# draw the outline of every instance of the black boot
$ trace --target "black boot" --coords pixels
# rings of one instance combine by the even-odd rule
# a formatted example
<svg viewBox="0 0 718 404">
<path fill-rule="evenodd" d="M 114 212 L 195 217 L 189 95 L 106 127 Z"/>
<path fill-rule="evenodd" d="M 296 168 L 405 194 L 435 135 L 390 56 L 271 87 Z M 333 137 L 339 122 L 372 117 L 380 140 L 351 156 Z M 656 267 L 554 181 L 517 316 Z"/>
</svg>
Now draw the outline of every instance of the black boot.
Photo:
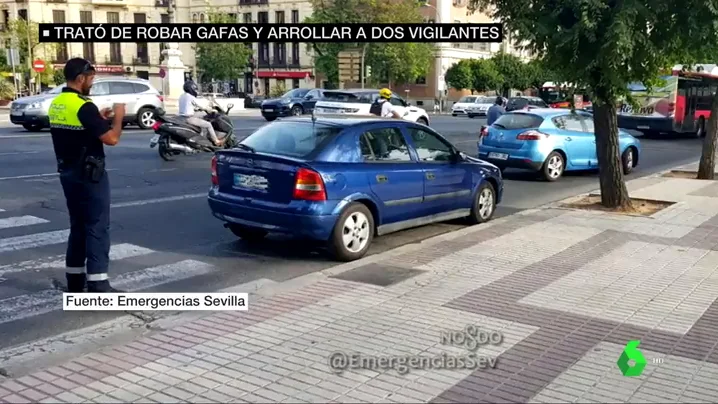
<svg viewBox="0 0 718 404">
<path fill-rule="evenodd" d="M 81 293 L 85 291 L 86 283 L 86 274 L 66 273 L 67 289 L 67 293 Z"/>
<path fill-rule="evenodd" d="M 110 285 L 109 280 L 105 280 L 101 281 L 87 281 L 87 289 L 88 293 L 125 293 L 125 291 L 116 289 Z"/>
</svg>

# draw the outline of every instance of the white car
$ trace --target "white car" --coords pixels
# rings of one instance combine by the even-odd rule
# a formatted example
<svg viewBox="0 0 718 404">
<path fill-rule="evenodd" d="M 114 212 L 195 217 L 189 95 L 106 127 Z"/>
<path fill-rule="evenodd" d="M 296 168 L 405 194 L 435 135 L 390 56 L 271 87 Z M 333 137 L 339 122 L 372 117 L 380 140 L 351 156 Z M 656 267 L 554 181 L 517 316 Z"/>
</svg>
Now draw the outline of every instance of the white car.
<svg viewBox="0 0 718 404">
<path fill-rule="evenodd" d="M 372 103 L 378 98 L 379 89 L 348 89 L 346 90 L 328 90 L 324 91 L 323 97 L 317 102 L 314 109 L 314 113 L 318 115 L 337 114 L 366 116 L 371 115 L 370 111 Z M 405 101 L 393 92 L 390 101 L 398 110 L 405 120 L 423 124 L 428 126 L 430 121 L 429 116 L 424 109 L 413 106 Z"/>
<path fill-rule="evenodd" d="M 488 110 L 496 101 L 496 97 L 478 97 L 475 102 L 475 103 L 468 107 L 465 112 L 469 118 L 473 118 L 477 116 L 486 116 Z"/>
<path fill-rule="evenodd" d="M 474 105 L 478 99 L 483 97 L 475 96 L 465 96 L 461 98 L 455 103 L 452 106 L 452 116 L 462 115 L 466 114 L 468 108 Z"/>
</svg>

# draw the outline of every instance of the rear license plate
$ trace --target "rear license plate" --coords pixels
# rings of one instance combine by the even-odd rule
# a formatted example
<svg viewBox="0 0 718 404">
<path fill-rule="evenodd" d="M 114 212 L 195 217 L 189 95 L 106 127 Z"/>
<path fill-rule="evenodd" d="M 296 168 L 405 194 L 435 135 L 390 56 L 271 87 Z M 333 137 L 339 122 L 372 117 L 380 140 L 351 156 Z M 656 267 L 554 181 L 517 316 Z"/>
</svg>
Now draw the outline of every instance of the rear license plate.
<svg viewBox="0 0 718 404">
<path fill-rule="evenodd" d="M 267 111 L 272 111 L 275 109 L 272 107 L 265 107 L 264 109 Z"/>
<path fill-rule="evenodd" d="M 234 185 L 240 188 L 254 190 L 264 190 L 268 189 L 269 185 L 268 181 L 265 177 L 257 175 L 238 174 L 234 174 Z"/>
<path fill-rule="evenodd" d="M 492 152 L 488 154 L 488 158 L 491 158 L 501 160 L 508 160 L 506 159 L 510 156 L 508 154 L 502 153 L 494 153 Z"/>
<path fill-rule="evenodd" d="M 650 127 L 645 125 L 638 125 L 637 128 L 640 129 L 650 129 Z"/>
</svg>

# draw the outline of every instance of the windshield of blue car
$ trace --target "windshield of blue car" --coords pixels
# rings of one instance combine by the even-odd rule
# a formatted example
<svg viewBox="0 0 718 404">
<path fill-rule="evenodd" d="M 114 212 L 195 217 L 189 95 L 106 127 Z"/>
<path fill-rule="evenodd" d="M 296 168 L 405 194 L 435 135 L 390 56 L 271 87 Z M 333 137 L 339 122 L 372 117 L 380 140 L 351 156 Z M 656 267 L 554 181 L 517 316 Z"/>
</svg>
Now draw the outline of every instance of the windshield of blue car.
<svg viewBox="0 0 718 404">
<path fill-rule="evenodd" d="M 315 152 L 323 148 L 326 142 L 341 132 L 342 128 L 310 122 L 278 121 L 262 127 L 239 143 L 251 147 L 256 152 L 299 158 L 307 158 Z"/>
<path fill-rule="evenodd" d="M 538 128 L 545 119 L 537 115 L 522 113 L 507 113 L 500 116 L 492 125 L 497 128 L 510 130 L 521 129 Z"/>
<path fill-rule="evenodd" d="M 294 89 L 285 93 L 282 97 L 283 98 L 300 98 L 305 96 L 309 91 L 309 89 Z"/>
</svg>

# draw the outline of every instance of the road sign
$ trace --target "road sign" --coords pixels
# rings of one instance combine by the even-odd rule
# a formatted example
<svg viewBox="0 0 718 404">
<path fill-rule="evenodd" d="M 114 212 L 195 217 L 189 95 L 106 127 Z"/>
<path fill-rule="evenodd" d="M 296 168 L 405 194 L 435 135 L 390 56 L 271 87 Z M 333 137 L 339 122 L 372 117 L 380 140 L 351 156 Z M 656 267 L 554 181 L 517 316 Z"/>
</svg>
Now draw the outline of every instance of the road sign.
<svg viewBox="0 0 718 404">
<path fill-rule="evenodd" d="M 45 71 L 46 67 L 44 61 L 38 59 L 33 62 L 33 68 L 37 73 L 41 73 Z"/>
<path fill-rule="evenodd" d="M 159 71 L 159 76 L 164 79 L 166 76 L 166 72 L 165 70 L 161 68 Z"/>
<path fill-rule="evenodd" d="M 357 82 L 360 80 L 361 66 L 361 50 L 350 50 L 348 51 L 343 51 L 338 53 L 338 68 L 340 81 L 345 82 Z"/>
</svg>

